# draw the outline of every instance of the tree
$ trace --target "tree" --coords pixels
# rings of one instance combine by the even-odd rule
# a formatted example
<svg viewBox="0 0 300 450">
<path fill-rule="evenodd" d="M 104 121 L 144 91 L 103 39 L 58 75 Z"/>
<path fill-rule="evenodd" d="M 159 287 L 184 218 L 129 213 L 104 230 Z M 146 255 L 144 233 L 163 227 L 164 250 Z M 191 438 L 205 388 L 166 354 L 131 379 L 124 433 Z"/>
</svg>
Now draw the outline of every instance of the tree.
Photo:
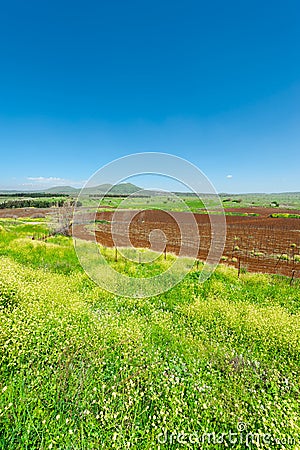
<svg viewBox="0 0 300 450">
<path fill-rule="evenodd" d="M 279 207 L 280 206 L 278 202 L 276 201 L 272 201 L 270 205 L 272 207 Z"/>
<path fill-rule="evenodd" d="M 57 205 L 56 211 L 53 217 L 53 234 L 60 234 L 66 236 L 72 236 L 72 225 L 74 209 L 74 202 L 69 200 L 68 200 L 63 203 L 62 207 Z"/>
</svg>

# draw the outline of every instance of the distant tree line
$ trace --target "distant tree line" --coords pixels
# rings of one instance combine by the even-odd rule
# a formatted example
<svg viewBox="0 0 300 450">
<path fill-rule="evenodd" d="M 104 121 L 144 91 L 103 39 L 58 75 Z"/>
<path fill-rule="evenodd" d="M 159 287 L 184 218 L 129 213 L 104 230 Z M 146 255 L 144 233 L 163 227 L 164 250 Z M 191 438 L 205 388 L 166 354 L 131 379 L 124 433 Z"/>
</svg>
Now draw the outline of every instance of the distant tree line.
<svg viewBox="0 0 300 450">
<path fill-rule="evenodd" d="M 27 192 L 24 192 L 20 193 L 0 193 L 0 197 L 15 197 L 20 198 L 24 197 L 28 198 L 51 198 L 62 197 L 62 194 L 55 193 L 57 194 L 51 193 L 45 193 L 31 192 L 33 193 Z M 63 194 L 63 197 L 69 197 L 69 194 Z"/>
<path fill-rule="evenodd" d="M 104 194 L 89 194 L 89 197 L 92 198 L 101 198 L 101 197 L 105 198 L 109 197 L 110 198 L 127 198 L 130 196 L 136 198 L 150 198 L 150 195 L 142 195 L 133 193 L 131 194 L 106 194 L 102 193 Z"/>
<path fill-rule="evenodd" d="M 224 202 L 228 202 L 237 203 L 241 203 L 242 201 L 242 199 L 235 199 L 229 198 L 225 198 L 221 201 Z"/>
<path fill-rule="evenodd" d="M 25 199 L 21 200 L 10 200 L 0 203 L 0 209 L 3 209 L 10 208 L 8 209 L 15 208 L 33 207 L 40 208 L 48 208 L 56 205 L 60 207 L 63 206 L 64 200 L 60 199 L 61 200 L 50 201 L 52 200 L 36 199 Z"/>
<path fill-rule="evenodd" d="M 63 207 L 65 203 L 65 199 L 56 199 L 55 200 L 51 199 L 50 200 L 40 199 L 32 199 L 14 200 L 10 200 L 0 203 L 0 209 L 6 209 L 31 207 L 40 208 L 49 208 L 53 206 Z M 70 201 L 70 205 L 73 206 L 82 206 L 81 202 Z"/>
</svg>

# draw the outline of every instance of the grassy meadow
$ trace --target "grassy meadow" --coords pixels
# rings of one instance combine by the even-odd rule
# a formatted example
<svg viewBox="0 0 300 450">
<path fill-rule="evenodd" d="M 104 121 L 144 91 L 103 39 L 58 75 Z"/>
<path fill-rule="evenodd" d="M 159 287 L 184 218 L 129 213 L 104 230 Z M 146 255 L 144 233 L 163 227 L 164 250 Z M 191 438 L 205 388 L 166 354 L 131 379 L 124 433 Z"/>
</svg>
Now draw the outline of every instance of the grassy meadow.
<svg viewBox="0 0 300 450">
<path fill-rule="evenodd" d="M 41 220 L 37 223 L 24 220 L 1 219 L 0 227 L 0 448 L 5 450 L 26 449 L 118 449 L 237 448 L 276 448 L 297 449 L 300 426 L 299 414 L 300 286 L 297 280 L 290 287 L 290 280 L 275 276 L 243 273 L 239 279 L 234 268 L 220 266 L 204 284 L 198 282 L 200 268 L 195 267 L 174 289 L 155 297 L 144 299 L 123 298 L 107 293 L 92 282 L 83 271 L 78 261 L 70 238 L 57 236 L 42 240 L 32 240 L 32 236 L 42 236 L 47 230 L 47 222 Z M 143 273 L 143 265 L 120 259 L 115 263 L 113 250 L 105 249 L 106 258 L 122 273 L 138 276 Z M 174 256 L 168 255 L 167 260 L 160 258 L 149 265 L 147 270 L 162 271 L 172 263 Z M 234 445 L 227 440 L 229 433 L 240 433 Z M 256 433 L 256 438 L 248 438 L 250 433 Z M 267 433 L 270 438 L 261 442 Z"/>
<path fill-rule="evenodd" d="M 147 198 L 131 196 L 127 197 L 125 203 L 123 198 L 117 196 L 113 197 L 105 196 L 99 202 L 99 197 L 91 195 L 83 195 L 80 200 L 85 207 L 97 208 L 99 205 L 103 208 L 107 207 L 108 209 L 120 207 L 128 209 L 162 209 L 170 211 L 186 211 L 188 209 L 193 212 L 200 213 L 205 210 L 205 206 L 212 209 L 219 206 L 219 198 L 215 196 L 206 194 L 202 194 L 198 196 L 190 194 L 178 193 L 177 194 L 153 195 Z M 281 208 L 294 209 L 300 209 L 300 193 L 249 194 L 228 194 L 224 193 L 219 195 L 224 208 L 235 208 L 238 214 L 239 208 L 264 207 L 271 207 L 277 206 Z"/>
</svg>

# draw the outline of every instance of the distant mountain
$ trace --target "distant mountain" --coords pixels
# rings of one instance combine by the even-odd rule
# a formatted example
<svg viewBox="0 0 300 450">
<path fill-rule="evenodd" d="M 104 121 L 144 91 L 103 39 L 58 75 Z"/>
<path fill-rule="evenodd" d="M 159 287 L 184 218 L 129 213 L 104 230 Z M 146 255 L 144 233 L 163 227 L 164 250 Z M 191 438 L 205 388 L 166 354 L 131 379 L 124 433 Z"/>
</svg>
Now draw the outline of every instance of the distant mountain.
<svg viewBox="0 0 300 450">
<path fill-rule="evenodd" d="M 80 190 L 75 188 L 71 186 L 55 186 L 57 187 L 52 187 L 48 189 L 44 190 L 40 190 L 40 192 L 46 193 L 57 194 L 68 194 L 72 195 L 72 194 L 76 195 Z"/>
<path fill-rule="evenodd" d="M 151 196 L 158 195 L 164 195 L 160 190 L 151 190 L 143 189 L 131 183 L 121 183 L 116 185 L 108 184 L 102 184 L 97 186 L 86 188 L 85 192 L 88 195 L 99 195 L 105 193 L 119 195 L 128 195 L 136 193 L 139 195 Z M 56 186 L 47 189 L 25 190 L 17 190 L 9 189 L 11 190 L 0 189 L 0 195 L 3 194 L 7 195 L 9 194 L 13 195 L 19 193 L 26 193 L 30 194 L 30 192 L 38 193 L 57 194 L 67 194 L 71 196 L 76 196 L 80 193 L 81 189 L 70 186 Z M 263 198 L 264 197 L 300 197 L 300 192 L 265 193 L 227 193 L 223 192 L 218 194 L 221 198 L 226 197 L 246 197 L 255 196 Z M 194 195 L 190 192 L 186 193 L 182 192 L 173 192 L 179 196 L 184 195 Z"/>
<path fill-rule="evenodd" d="M 143 189 L 131 183 L 121 183 L 112 187 L 111 191 L 110 192 L 114 194 L 131 194 L 142 190 Z"/>
<path fill-rule="evenodd" d="M 104 184 L 93 187 L 87 188 L 85 189 L 86 193 L 93 194 L 100 194 L 104 193 L 113 194 L 125 195 L 134 193 L 139 191 L 143 188 L 141 188 L 131 183 L 121 183 L 116 185 L 108 184 Z"/>
<path fill-rule="evenodd" d="M 106 193 L 111 194 L 128 195 L 137 192 L 141 190 L 141 188 L 131 183 L 121 183 L 116 185 L 108 184 L 104 184 L 93 187 L 86 188 L 85 193 L 90 195 L 94 194 L 97 195 Z M 70 186 L 58 186 L 54 187 L 41 191 L 43 192 L 55 194 L 61 194 L 78 195 L 81 190 Z"/>
</svg>

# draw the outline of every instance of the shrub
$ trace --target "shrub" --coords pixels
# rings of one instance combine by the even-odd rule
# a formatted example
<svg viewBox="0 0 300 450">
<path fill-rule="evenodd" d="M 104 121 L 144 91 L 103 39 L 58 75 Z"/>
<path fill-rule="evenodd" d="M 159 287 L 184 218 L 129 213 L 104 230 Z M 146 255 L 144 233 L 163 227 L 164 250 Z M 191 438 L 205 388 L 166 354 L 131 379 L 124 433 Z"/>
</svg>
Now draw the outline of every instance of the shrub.
<svg viewBox="0 0 300 450">
<path fill-rule="evenodd" d="M 278 202 L 276 201 L 272 201 L 270 204 L 271 207 L 279 207 L 280 206 Z"/>
<path fill-rule="evenodd" d="M 282 255 L 276 255 L 279 257 L 277 258 L 281 260 L 288 261 L 289 259 L 289 258 L 288 254 L 280 254 Z"/>
<path fill-rule="evenodd" d="M 18 302 L 16 293 L 14 289 L 6 285 L 1 281 L 0 282 L 0 307 L 7 308 L 13 307 L 17 305 Z"/>
</svg>

